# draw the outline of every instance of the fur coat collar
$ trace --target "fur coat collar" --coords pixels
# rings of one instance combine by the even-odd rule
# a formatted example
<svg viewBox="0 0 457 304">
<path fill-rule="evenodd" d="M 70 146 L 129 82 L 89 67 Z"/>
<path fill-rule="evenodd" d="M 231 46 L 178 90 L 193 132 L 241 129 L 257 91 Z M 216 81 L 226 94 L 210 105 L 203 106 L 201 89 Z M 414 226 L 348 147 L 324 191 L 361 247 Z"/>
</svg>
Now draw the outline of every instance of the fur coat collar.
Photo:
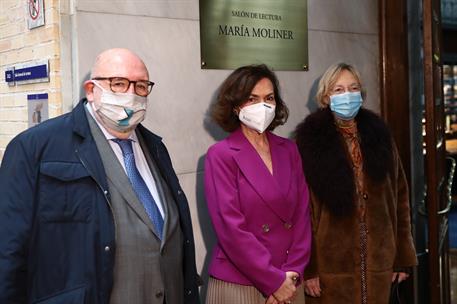
<svg viewBox="0 0 457 304">
<path fill-rule="evenodd" d="M 333 115 L 328 107 L 317 111 L 306 117 L 303 122 L 298 125 L 295 131 L 295 136 L 302 159 L 304 172 L 311 190 L 320 202 L 335 216 L 346 216 L 354 213 L 356 205 L 356 190 L 354 173 L 352 167 L 352 163 L 343 138 L 337 129 Z M 377 114 L 365 109 L 361 109 L 356 117 L 358 133 L 363 162 L 364 178 L 376 183 L 383 183 L 393 166 L 393 145 L 390 133 L 384 121 Z"/>
</svg>

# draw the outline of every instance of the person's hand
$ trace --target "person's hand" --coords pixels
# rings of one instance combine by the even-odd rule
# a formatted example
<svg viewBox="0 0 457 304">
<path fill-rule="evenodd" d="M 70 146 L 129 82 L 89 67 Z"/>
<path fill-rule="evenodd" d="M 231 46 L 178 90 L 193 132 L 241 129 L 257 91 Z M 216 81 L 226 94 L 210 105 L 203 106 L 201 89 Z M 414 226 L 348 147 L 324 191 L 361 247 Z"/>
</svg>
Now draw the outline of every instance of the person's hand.
<svg viewBox="0 0 457 304">
<path fill-rule="evenodd" d="M 404 272 L 394 272 L 392 275 L 392 281 L 393 283 L 398 275 L 398 281 L 399 283 L 405 280 L 409 277 L 409 274 Z"/>
<path fill-rule="evenodd" d="M 267 299 L 265 303 L 266 304 L 279 304 L 279 302 L 275 299 L 273 295 L 270 295 Z"/>
<path fill-rule="evenodd" d="M 286 276 L 290 277 L 292 280 L 293 282 L 294 280 L 294 285 L 296 285 L 297 281 L 299 278 L 299 274 L 293 271 L 287 271 L 286 274 Z"/>
<path fill-rule="evenodd" d="M 313 297 L 320 297 L 321 293 L 322 290 L 321 290 L 319 277 L 315 277 L 304 281 L 304 287 L 305 293 Z"/>
<path fill-rule="evenodd" d="M 296 290 L 297 290 L 296 286 L 295 286 L 298 275 L 296 272 L 286 272 L 286 278 L 280 287 L 273 293 L 273 297 L 280 303 L 289 303 L 295 298 Z"/>
</svg>

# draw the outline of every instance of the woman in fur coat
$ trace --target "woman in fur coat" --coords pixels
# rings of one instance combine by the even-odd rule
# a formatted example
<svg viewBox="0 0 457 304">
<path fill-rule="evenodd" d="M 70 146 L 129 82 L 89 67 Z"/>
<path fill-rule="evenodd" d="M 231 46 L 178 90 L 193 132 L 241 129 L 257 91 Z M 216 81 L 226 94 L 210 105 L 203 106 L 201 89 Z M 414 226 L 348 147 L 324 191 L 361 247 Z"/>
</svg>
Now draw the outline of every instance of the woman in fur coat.
<svg viewBox="0 0 457 304">
<path fill-rule="evenodd" d="M 411 230 L 407 181 L 393 140 L 383 120 L 371 111 L 360 108 L 366 96 L 357 70 L 351 65 L 341 63 L 330 67 L 321 78 L 316 96 L 320 109 L 310 115 L 297 127 L 295 135 L 303 163 L 303 167 L 311 193 L 311 205 L 313 232 L 313 245 L 311 260 L 305 272 L 305 289 L 307 304 L 314 303 L 355 303 L 388 304 L 391 284 L 395 279 L 400 282 L 408 278 L 408 273 L 417 263 Z"/>
</svg>

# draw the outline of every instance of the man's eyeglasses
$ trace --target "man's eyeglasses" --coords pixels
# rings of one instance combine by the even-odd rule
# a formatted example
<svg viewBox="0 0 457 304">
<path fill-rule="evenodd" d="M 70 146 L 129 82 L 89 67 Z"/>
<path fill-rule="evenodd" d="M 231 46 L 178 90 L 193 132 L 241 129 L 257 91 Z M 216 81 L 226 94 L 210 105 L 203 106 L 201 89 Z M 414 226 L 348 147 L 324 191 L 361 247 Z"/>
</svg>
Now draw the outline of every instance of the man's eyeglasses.
<svg viewBox="0 0 457 304">
<path fill-rule="evenodd" d="M 108 80 L 110 84 L 110 88 L 112 92 L 117 93 L 126 93 L 133 82 L 134 90 L 137 95 L 145 97 L 150 93 L 154 85 L 154 82 L 143 80 L 132 81 L 126 78 L 122 77 L 95 77 L 91 80 Z"/>
</svg>

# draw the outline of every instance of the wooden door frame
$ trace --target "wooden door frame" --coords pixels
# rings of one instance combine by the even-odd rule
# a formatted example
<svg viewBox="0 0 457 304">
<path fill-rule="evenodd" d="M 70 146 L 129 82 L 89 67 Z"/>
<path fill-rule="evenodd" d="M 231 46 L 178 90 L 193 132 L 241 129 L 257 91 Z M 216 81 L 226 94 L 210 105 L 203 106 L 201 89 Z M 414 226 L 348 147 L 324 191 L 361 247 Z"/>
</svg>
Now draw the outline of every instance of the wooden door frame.
<svg viewBox="0 0 457 304">
<path fill-rule="evenodd" d="M 424 34 L 424 74 L 429 73 L 433 74 L 433 65 L 431 60 L 426 57 L 432 58 L 433 54 L 432 44 L 427 42 L 432 40 L 432 30 L 431 26 L 426 26 L 423 28 Z M 439 285 L 440 280 L 439 275 L 436 271 L 432 271 L 429 273 L 430 277 L 430 296 L 438 301 L 437 303 L 441 303 Z M 434 248 L 433 246 L 429 246 L 429 267 L 433 267 L 440 270 L 440 266 L 435 264 L 438 261 L 433 261 L 438 255 L 438 248 Z M 439 211 L 438 200 L 433 196 L 428 198 L 429 213 L 435 214 Z M 424 81 L 424 91 L 426 96 L 433 96 L 433 82 Z M 424 7 L 424 20 L 432 20 L 432 13 Z M 438 223 L 438 218 L 435 216 L 429 216 L 429 222 L 431 221 L 435 224 L 431 225 L 435 227 Z M 434 111 L 434 105 L 426 102 L 426 111 Z M 430 133 L 431 136 L 427 136 L 426 138 L 434 139 L 425 144 L 435 144 L 434 136 Z M 429 235 L 434 239 L 438 232 L 429 230 Z M 432 159 L 436 159 L 436 153 L 432 150 L 432 155 L 428 156 Z M 428 128 L 426 130 L 427 134 L 435 130 Z M 427 166 L 434 166 L 430 162 Z M 427 126 L 434 125 L 434 121 L 432 124 L 427 124 Z M 431 179 L 435 179 L 435 176 L 430 176 Z M 435 172 L 431 171 L 432 175 L 435 175 Z M 434 241 L 429 239 L 429 242 Z"/>
<path fill-rule="evenodd" d="M 379 0 L 379 38 L 380 60 L 379 68 L 380 76 L 380 94 L 381 114 L 389 126 L 392 134 L 397 145 L 404 169 L 407 176 L 408 182 L 410 182 L 411 167 L 410 142 L 409 87 L 408 41 L 407 14 L 407 0 L 401 0 L 393 1 L 385 0 Z"/>
<path fill-rule="evenodd" d="M 439 0 L 423 0 L 423 16 L 424 70 L 425 79 L 424 82 L 424 91 L 426 111 L 426 132 L 427 158 L 433 160 L 433 162 L 427 162 L 428 177 L 434 185 L 441 185 L 439 181 L 442 177 L 436 168 L 440 166 L 439 160 L 446 151 L 442 151 L 445 145 L 444 140 L 443 130 L 437 132 L 437 126 L 443 126 L 444 106 L 442 87 L 442 73 L 441 18 L 441 12 Z M 447 215 L 438 215 L 443 207 L 442 190 L 438 186 L 438 190 L 434 189 L 427 192 L 428 200 L 427 206 L 428 210 L 429 230 L 429 261 L 430 299 L 431 303 L 448 303 L 450 300 L 449 277 L 449 261 L 446 252 L 443 257 L 441 251 L 445 252 L 449 249 L 446 241 L 441 249 L 441 237 L 447 238 L 447 232 L 442 232 L 447 230 Z M 445 272 L 440 274 L 437 269 Z M 439 75 L 439 80 L 437 80 L 437 72 Z M 441 110 L 441 114 L 436 112 Z M 442 143 L 441 147 L 438 143 Z M 428 149 L 429 146 L 433 148 Z"/>
<path fill-rule="evenodd" d="M 390 128 L 397 145 L 411 190 L 411 142 L 410 109 L 408 41 L 408 0 L 391 1 L 387 0 L 379 0 L 379 43 L 380 57 L 379 68 L 381 113 Z M 424 54 L 424 76 L 433 75 L 433 55 L 432 25 L 427 24 L 432 22 L 431 9 L 432 0 L 423 0 L 423 19 L 428 26 L 423 26 Z M 441 303 L 440 296 L 440 274 L 435 270 L 440 268 L 438 247 L 428 245 L 428 262 L 429 274 L 428 281 L 429 299 L 430 303 Z M 428 220 L 430 225 L 428 231 L 428 239 L 431 244 L 435 243 L 440 231 L 436 229 L 439 220 L 438 216 L 429 216 Z M 413 288 L 418 285 L 407 281 L 407 303 L 418 303 L 415 297 L 419 292 Z M 440 208 L 438 197 L 428 197 L 428 214 L 437 214 Z M 427 123 L 427 145 L 436 145 L 435 136 L 434 121 Z M 433 81 L 424 81 L 424 88 L 425 96 L 433 96 Z M 431 180 L 436 179 L 434 165 L 429 162 L 427 171 L 432 175 L 427 177 Z M 427 112 L 434 111 L 434 103 L 426 102 Z M 435 160 L 436 156 L 432 148 L 427 158 Z M 445 299 L 448 295 L 449 287 L 444 286 Z M 444 259 L 443 263 L 448 263 Z"/>
<path fill-rule="evenodd" d="M 407 17 L 408 13 L 407 0 L 399 0 L 395 1 L 383 0 L 378 0 L 379 16 L 379 69 L 380 91 L 380 104 L 381 114 L 389 127 L 398 149 L 407 178 L 410 191 L 411 191 L 411 153 L 410 122 L 410 107 L 408 46 L 408 22 Z M 416 294 L 415 288 L 414 275 L 402 285 L 403 295 L 407 303 L 415 303 L 414 299 Z"/>
</svg>

